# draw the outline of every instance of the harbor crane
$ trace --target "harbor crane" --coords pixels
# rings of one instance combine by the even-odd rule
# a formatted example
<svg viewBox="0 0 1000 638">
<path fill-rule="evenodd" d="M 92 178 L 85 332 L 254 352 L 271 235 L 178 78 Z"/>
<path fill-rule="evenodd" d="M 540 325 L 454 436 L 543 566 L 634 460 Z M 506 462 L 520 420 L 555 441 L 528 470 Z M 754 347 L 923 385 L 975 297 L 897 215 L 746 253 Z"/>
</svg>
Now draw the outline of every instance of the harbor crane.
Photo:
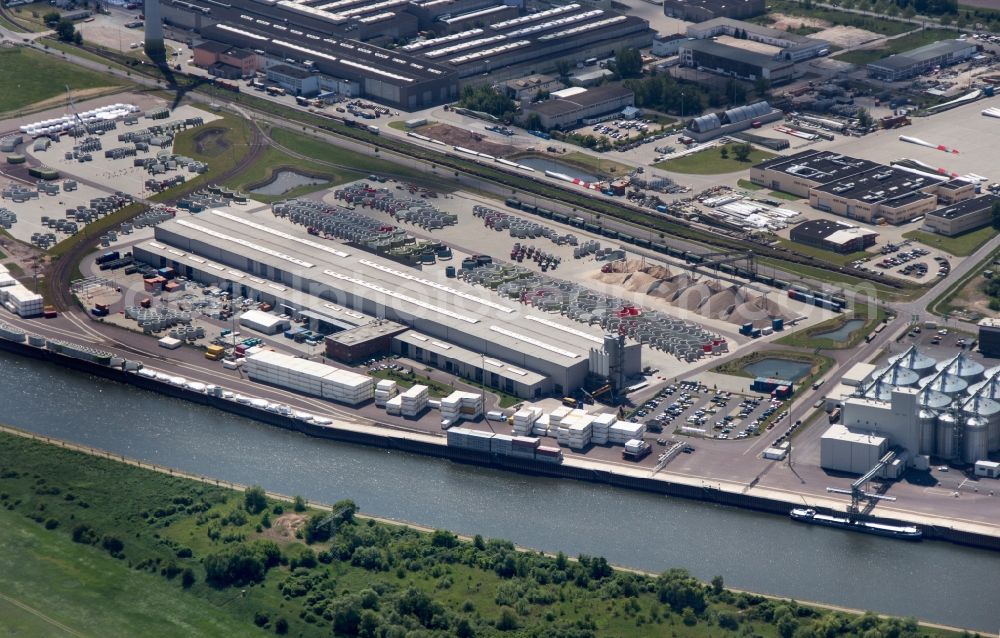
<svg viewBox="0 0 1000 638">
<path fill-rule="evenodd" d="M 865 485 L 879 474 L 896 459 L 897 455 L 896 451 L 889 451 L 867 472 L 852 483 L 850 489 L 828 487 L 825 491 L 832 493 L 851 495 L 851 503 L 847 511 L 849 519 L 853 520 L 860 514 L 868 514 L 878 501 L 895 501 L 896 497 L 889 496 L 882 494 L 869 492 L 864 490 Z M 866 504 L 862 512 L 862 503 Z"/>
</svg>

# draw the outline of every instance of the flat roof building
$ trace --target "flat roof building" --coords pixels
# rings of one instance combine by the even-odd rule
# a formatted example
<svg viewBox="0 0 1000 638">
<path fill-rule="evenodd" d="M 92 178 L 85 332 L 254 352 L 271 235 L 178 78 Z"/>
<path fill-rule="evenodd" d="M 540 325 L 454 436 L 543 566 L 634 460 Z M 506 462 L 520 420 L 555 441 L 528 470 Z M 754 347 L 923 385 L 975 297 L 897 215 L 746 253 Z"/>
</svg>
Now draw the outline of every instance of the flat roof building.
<svg viewBox="0 0 1000 638">
<path fill-rule="evenodd" d="M 764 0 L 664 0 L 663 9 L 666 16 L 691 22 L 702 22 L 716 18 L 723 17 L 739 19 L 745 19 L 763 14 L 766 10 L 766 4 Z"/>
<path fill-rule="evenodd" d="M 791 32 L 724 17 L 721 17 L 688 26 L 686 32 L 688 37 L 696 39 L 708 39 L 721 35 L 736 37 L 781 48 L 782 52 L 777 55 L 781 59 L 793 61 L 807 60 L 829 50 L 830 43 L 824 40 L 798 35 Z"/>
<path fill-rule="evenodd" d="M 925 216 L 923 228 L 928 231 L 947 236 L 954 236 L 989 225 L 993 220 L 993 207 L 1000 201 L 1000 197 L 992 195 L 985 195 L 980 197 L 960 201 L 950 206 L 930 212 Z"/>
<path fill-rule="evenodd" d="M 286 90 L 290 95 L 311 97 L 317 95 L 320 90 L 320 80 L 318 74 L 312 73 L 305 69 L 284 64 L 267 67 L 266 74 L 266 79 L 277 84 Z"/>
<path fill-rule="evenodd" d="M 979 349 L 982 354 L 988 357 L 1000 357 L 1000 319 L 990 318 L 983 318 L 978 324 L 978 335 Z"/>
<path fill-rule="evenodd" d="M 811 207 L 867 223 L 876 223 L 882 220 L 891 224 L 900 224 L 933 211 L 938 205 L 938 189 L 948 178 L 916 173 L 829 151 L 809 150 L 785 157 L 771 158 L 751 168 L 750 179 L 754 184 L 808 198 Z"/>
<path fill-rule="evenodd" d="M 604 349 L 605 339 L 601 330 L 554 315 L 525 312 L 517 302 L 457 279 L 447 279 L 440 273 L 437 281 L 416 276 L 419 271 L 383 257 L 336 244 L 314 242 L 302 226 L 264 215 L 254 215 L 227 210 L 209 210 L 195 217 L 171 219 L 155 228 L 155 240 L 136 245 L 132 251 L 137 260 L 155 265 L 166 264 L 193 280 L 242 293 L 245 286 L 253 286 L 282 298 L 298 290 L 307 306 L 296 309 L 346 317 L 357 325 L 371 323 L 376 316 L 395 322 L 440 344 L 443 351 L 459 347 L 523 372 L 541 374 L 545 381 L 530 386 L 532 393 L 561 395 L 583 385 L 592 367 L 591 349 Z M 641 345 L 630 341 L 624 348 L 624 374 L 631 377 L 641 372 Z M 498 372 L 497 386 L 503 388 L 525 377 L 514 372 L 505 375 Z"/>
<path fill-rule="evenodd" d="M 780 84 L 793 79 L 795 72 L 794 63 L 788 60 L 776 59 L 768 55 L 724 44 L 710 40 L 687 40 L 679 46 L 679 54 L 682 65 L 705 70 L 740 79 L 753 81 L 759 78 L 767 80 L 772 84 Z"/>
<path fill-rule="evenodd" d="M 568 128 L 576 126 L 588 119 L 620 111 L 624 108 L 634 105 L 634 95 L 633 91 L 619 84 L 609 84 L 589 89 L 578 87 L 566 90 L 565 97 L 558 97 L 525 106 L 524 110 L 525 118 L 535 113 L 540 117 L 542 126 L 547 129 L 558 128 Z"/>
<path fill-rule="evenodd" d="M 804 245 L 816 247 L 839 253 L 848 253 L 862 251 L 875 244 L 878 233 L 838 221 L 823 219 L 806 221 L 793 227 L 790 233 L 791 240 Z"/>
<path fill-rule="evenodd" d="M 965 40 L 944 40 L 913 49 L 905 53 L 892 55 L 867 65 L 868 73 L 870 77 L 887 81 L 901 81 L 925 73 L 938 66 L 943 67 L 959 63 L 972 57 L 977 49 L 976 43 Z"/>
</svg>

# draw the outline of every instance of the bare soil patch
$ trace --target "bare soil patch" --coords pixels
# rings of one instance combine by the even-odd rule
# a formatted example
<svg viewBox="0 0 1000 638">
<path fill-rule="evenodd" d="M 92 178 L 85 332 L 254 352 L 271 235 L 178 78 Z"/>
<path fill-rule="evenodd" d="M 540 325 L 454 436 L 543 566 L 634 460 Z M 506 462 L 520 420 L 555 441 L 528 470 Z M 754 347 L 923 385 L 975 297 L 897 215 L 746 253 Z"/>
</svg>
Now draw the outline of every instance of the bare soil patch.
<svg viewBox="0 0 1000 638">
<path fill-rule="evenodd" d="M 876 33 L 855 27 L 838 25 L 827 28 L 822 31 L 815 33 L 812 37 L 819 39 L 825 40 L 843 49 L 855 48 L 862 45 L 871 46 L 879 46 L 884 43 L 885 37 Z"/>
<path fill-rule="evenodd" d="M 489 140 L 482 134 L 466 130 L 450 125 L 442 123 L 435 123 L 421 128 L 421 134 L 454 146 L 459 146 L 473 150 L 477 152 L 503 157 L 515 153 L 518 149 L 511 144 L 502 144 Z"/>
<path fill-rule="evenodd" d="M 224 153 L 230 149 L 231 145 L 229 141 L 226 137 L 226 129 L 215 127 L 213 128 L 208 128 L 199 132 L 194 139 L 196 150 L 199 155 L 211 157 L 216 157 Z"/>
<path fill-rule="evenodd" d="M 775 21 L 769 27 L 781 30 L 795 29 L 801 26 L 823 29 L 830 27 L 831 23 L 817 18 L 787 15 L 780 13 L 772 13 L 768 16 Z"/>
<path fill-rule="evenodd" d="M 306 515 L 297 513 L 288 513 L 280 516 L 272 520 L 272 524 L 270 528 L 266 528 L 262 533 L 262 537 L 281 543 L 295 541 L 295 533 L 306 523 Z"/>
</svg>

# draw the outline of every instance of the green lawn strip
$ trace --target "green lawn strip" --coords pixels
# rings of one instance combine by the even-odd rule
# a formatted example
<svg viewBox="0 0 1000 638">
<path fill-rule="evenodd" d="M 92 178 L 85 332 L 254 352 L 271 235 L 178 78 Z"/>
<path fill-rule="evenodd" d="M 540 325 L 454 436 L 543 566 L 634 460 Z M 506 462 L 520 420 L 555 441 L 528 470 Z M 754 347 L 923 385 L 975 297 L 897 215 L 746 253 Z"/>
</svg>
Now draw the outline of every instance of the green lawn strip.
<svg viewBox="0 0 1000 638">
<path fill-rule="evenodd" d="M 0 87 L 6 87 L 10 90 L 0 91 L 0 113 L 14 111 L 65 93 L 67 84 L 73 90 L 118 86 L 123 85 L 121 80 L 93 72 L 41 52 L 21 47 L 15 48 L 0 49 Z"/>
<path fill-rule="evenodd" d="M 895 289 L 885 285 L 861 279 L 852 275 L 834 270 L 788 262 L 762 257 L 757 257 L 758 264 L 781 270 L 814 280 L 833 284 L 861 292 L 872 291 L 878 295 L 880 299 L 889 300 L 903 300 L 917 297 L 924 292 L 926 288 L 916 287 L 905 287 L 901 289 Z"/>
<path fill-rule="evenodd" d="M 454 392 L 456 388 L 451 385 L 435 380 L 428 376 L 415 372 L 411 374 L 392 369 L 369 371 L 370 376 L 380 379 L 388 379 L 396 381 L 400 387 L 406 389 L 418 384 L 427 386 L 429 395 L 433 398 L 443 398 Z M 488 393 L 497 396 L 499 408 L 507 408 L 523 401 L 521 398 L 507 394 L 495 388 L 482 386 L 474 381 L 466 379 L 461 379 L 463 384 L 483 389 Z"/>
<path fill-rule="evenodd" d="M 614 160 L 607 159 L 578 151 L 574 151 L 558 156 L 558 161 L 576 165 L 586 169 L 596 171 L 606 176 L 621 176 L 630 174 L 634 169 L 634 167 Z"/>
<path fill-rule="evenodd" d="M 300 133 L 277 127 L 270 131 L 271 137 L 280 145 L 318 161 L 328 163 L 340 168 L 350 169 L 364 173 L 375 173 L 417 181 L 427 181 L 427 173 L 414 169 L 405 167 L 380 157 L 364 155 L 314 138 Z"/>
<path fill-rule="evenodd" d="M 0 443 L 0 521 L 7 544 L 0 565 L 0 591 L 82 635 L 137 635 L 234 636 L 275 634 L 281 617 L 290 636 L 371 635 L 384 636 L 532 636 L 705 638 L 710 635 L 744 635 L 779 638 L 778 624 L 786 635 L 817 631 L 834 621 L 844 635 L 870 631 L 907 638 L 954 635 L 931 628 L 918 628 L 916 622 L 847 614 L 725 589 L 721 577 L 712 586 L 699 583 L 679 569 L 654 577 L 612 569 L 603 559 L 552 557 L 518 549 L 506 541 L 462 540 L 443 530 L 432 533 L 351 516 L 354 506 L 345 500 L 334 505 L 335 516 L 257 495 L 250 495 L 3 433 Z M 56 626 L 20 608 L 12 621 L 32 635 L 59 635 Z M 333 526 L 328 540 L 317 522 L 329 519 Z M 185 590 L 181 572 L 190 568 L 194 582 Z M 293 536 L 295 529 L 315 542 L 309 547 Z M 223 577 L 210 586 L 205 580 L 210 571 Z"/>
<path fill-rule="evenodd" d="M 721 155 L 722 146 L 709 148 L 699 152 L 677 158 L 664 161 L 656 164 L 657 168 L 675 173 L 708 175 L 738 172 L 747 169 L 751 166 L 767 159 L 775 157 L 773 153 L 754 148 L 746 162 L 739 162 L 732 151 L 733 143 L 726 146 L 728 153 L 728 157 L 724 159 Z"/>
<path fill-rule="evenodd" d="M 851 263 L 851 262 L 871 256 L 871 254 L 861 251 L 844 254 L 838 253 L 820 248 L 806 245 L 782 238 L 778 238 L 778 242 L 783 246 L 794 252 L 812 257 L 841 266 Z"/>
<path fill-rule="evenodd" d="M 78 46 L 51 38 L 41 38 L 37 41 L 58 51 L 95 62 L 106 66 L 110 69 L 112 68 L 131 73 L 131 69 L 124 65 L 109 61 L 108 59 L 84 47 Z"/>
<path fill-rule="evenodd" d="M 774 198 L 781 199 L 789 201 L 796 201 L 804 198 L 794 194 L 781 191 L 770 191 L 768 194 L 769 196 Z"/>
<path fill-rule="evenodd" d="M 39 32 L 48 30 L 42 19 L 45 14 L 53 11 L 60 12 L 57 8 L 45 2 L 36 2 L 28 4 L 8 8 L 8 12 L 11 16 L 10 20 L 12 20 L 20 27 L 22 31 Z"/>
<path fill-rule="evenodd" d="M 389 122 L 387 126 L 396 130 L 405 131 L 415 130 L 420 127 L 411 127 L 407 126 L 405 121 L 397 120 Z"/>
<path fill-rule="evenodd" d="M 737 181 L 737 185 L 741 188 L 751 191 L 755 191 L 762 190 L 763 187 L 752 182 L 746 179 L 741 178 Z"/>
<path fill-rule="evenodd" d="M 886 319 L 886 311 L 881 307 L 875 306 L 875 313 L 869 313 L 866 308 L 842 314 L 815 325 L 783 336 L 775 341 L 776 344 L 813 349 L 847 349 L 855 347 L 879 324 Z M 814 335 L 835 331 L 852 319 L 865 319 L 865 324 L 852 331 L 846 341 L 835 341 L 831 339 L 815 337 Z"/>
<path fill-rule="evenodd" d="M 873 49 L 866 49 L 851 51 L 837 55 L 836 60 L 860 65 L 870 63 L 893 54 L 903 53 L 922 46 L 947 39 L 954 39 L 957 35 L 954 30 L 938 29 L 926 29 L 907 34 L 887 41 L 886 46 Z"/>
<path fill-rule="evenodd" d="M 988 241 L 997 235 L 997 230 L 990 226 L 964 233 L 954 237 L 949 237 L 920 230 L 915 230 L 904 233 L 903 237 L 910 239 L 941 250 L 956 256 L 967 256 L 972 254 Z"/>
</svg>

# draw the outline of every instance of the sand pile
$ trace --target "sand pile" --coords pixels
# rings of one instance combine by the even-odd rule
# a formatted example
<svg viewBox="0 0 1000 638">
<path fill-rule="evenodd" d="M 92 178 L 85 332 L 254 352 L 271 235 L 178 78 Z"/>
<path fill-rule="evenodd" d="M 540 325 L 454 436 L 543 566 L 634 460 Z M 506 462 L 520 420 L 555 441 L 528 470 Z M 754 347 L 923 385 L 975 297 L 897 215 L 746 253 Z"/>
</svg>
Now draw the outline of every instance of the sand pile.
<svg viewBox="0 0 1000 638">
<path fill-rule="evenodd" d="M 717 290 L 705 283 L 699 282 L 689 286 L 678 295 L 674 301 L 675 305 L 691 312 L 698 312 L 701 307 Z"/>
<path fill-rule="evenodd" d="M 785 311 L 779 304 L 762 296 L 757 296 L 737 306 L 729 317 L 729 321 L 736 324 L 741 324 L 749 322 L 767 322 L 771 319 L 776 318 L 787 318 Z"/>
<path fill-rule="evenodd" d="M 735 308 L 746 301 L 746 297 L 743 289 L 737 285 L 732 285 L 721 290 L 710 297 L 700 310 L 702 315 L 715 319 L 720 319 L 724 320 L 729 318 Z"/>
<path fill-rule="evenodd" d="M 646 293 L 649 289 L 658 284 L 661 280 L 639 270 L 638 272 L 632 273 L 628 280 L 621 283 L 625 289 L 634 292 Z"/>
</svg>

